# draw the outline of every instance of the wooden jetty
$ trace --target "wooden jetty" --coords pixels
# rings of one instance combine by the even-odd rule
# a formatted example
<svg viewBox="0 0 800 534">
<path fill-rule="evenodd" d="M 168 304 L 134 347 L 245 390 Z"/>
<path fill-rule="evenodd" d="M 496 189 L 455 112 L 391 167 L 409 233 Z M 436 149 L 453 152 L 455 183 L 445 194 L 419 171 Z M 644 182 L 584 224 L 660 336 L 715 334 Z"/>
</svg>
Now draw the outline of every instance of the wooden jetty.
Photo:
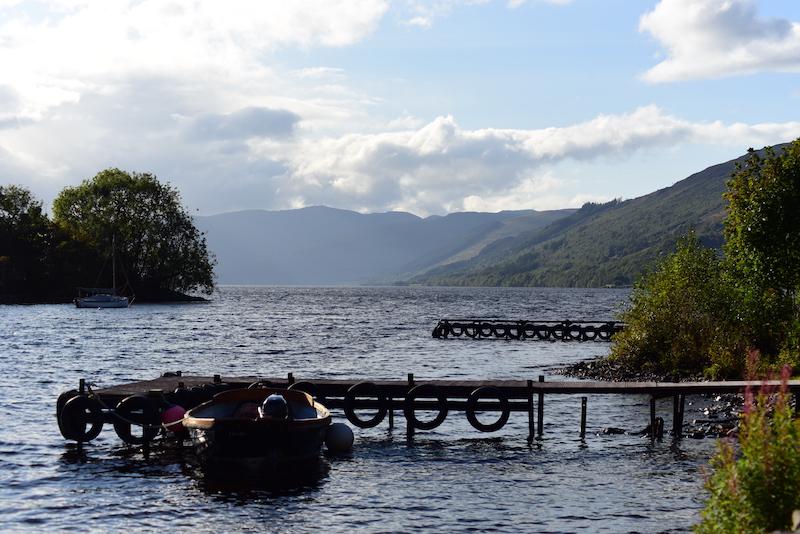
<svg viewBox="0 0 800 534">
<path fill-rule="evenodd" d="M 612 336 L 623 328 L 623 324 L 615 321 L 582 321 L 574 322 L 569 320 L 559 321 L 535 321 L 519 320 L 515 321 L 491 319 L 441 319 L 434 328 L 432 334 L 433 338 L 464 337 L 476 339 L 493 338 L 499 339 L 569 341 L 610 341 Z"/>
<path fill-rule="evenodd" d="M 740 381 L 708 382 L 687 382 L 545 381 L 542 375 L 536 380 L 433 380 L 417 381 L 411 373 L 406 380 L 383 380 L 365 381 L 330 379 L 296 380 L 291 372 L 284 378 L 184 376 L 180 373 L 169 373 L 156 379 L 93 390 L 82 380 L 78 389 L 62 393 L 57 402 L 57 417 L 64 437 L 80 442 L 89 441 L 98 435 L 104 423 L 112 423 L 118 435 L 126 442 L 137 444 L 146 443 L 162 429 L 162 413 L 177 405 L 187 410 L 208 400 L 215 394 L 225 390 L 252 387 L 266 387 L 298 389 L 311 395 L 330 408 L 342 409 L 351 424 L 361 428 L 375 427 L 388 417 L 388 426 L 393 428 L 395 412 L 402 411 L 409 437 L 417 430 L 430 430 L 440 425 L 451 411 L 463 411 L 472 426 L 481 432 L 492 432 L 504 427 L 512 412 L 526 412 L 529 426 L 528 440 L 542 437 L 546 394 L 581 395 L 580 434 L 585 435 L 587 397 L 599 394 L 630 394 L 650 396 L 650 436 L 660 440 L 663 430 L 663 419 L 656 415 L 656 399 L 673 398 L 672 432 L 675 438 L 680 438 L 682 433 L 685 396 L 696 394 L 742 393 L 747 387 L 779 387 L 779 381 L 749 383 Z M 797 398 L 800 388 L 800 380 L 788 382 L 789 391 Z M 142 435 L 135 435 L 130 428 L 137 425 L 144 428 Z M 492 420 L 485 421 L 487 412 Z"/>
</svg>

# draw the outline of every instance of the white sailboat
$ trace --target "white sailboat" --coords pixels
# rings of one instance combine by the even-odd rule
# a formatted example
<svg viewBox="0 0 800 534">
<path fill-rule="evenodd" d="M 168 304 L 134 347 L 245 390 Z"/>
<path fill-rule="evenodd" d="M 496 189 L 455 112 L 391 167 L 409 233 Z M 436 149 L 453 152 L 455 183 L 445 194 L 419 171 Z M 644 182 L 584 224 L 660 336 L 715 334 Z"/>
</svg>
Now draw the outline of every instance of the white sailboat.
<svg viewBox="0 0 800 534">
<path fill-rule="evenodd" d="M 124 296 L 119 294 L 116 283 L 116 271 L 115 242 L 112 238 L 112 251 L 111 255 L 112 267 L 112 288 L 103 288 L 77 287 L 78 295 L 75 299 L 76 308 L 126 308 L 132 305 L 133 297 Z M 129 285 L 126 278 L 126 283 L 123 289 Z"/>
</svg>

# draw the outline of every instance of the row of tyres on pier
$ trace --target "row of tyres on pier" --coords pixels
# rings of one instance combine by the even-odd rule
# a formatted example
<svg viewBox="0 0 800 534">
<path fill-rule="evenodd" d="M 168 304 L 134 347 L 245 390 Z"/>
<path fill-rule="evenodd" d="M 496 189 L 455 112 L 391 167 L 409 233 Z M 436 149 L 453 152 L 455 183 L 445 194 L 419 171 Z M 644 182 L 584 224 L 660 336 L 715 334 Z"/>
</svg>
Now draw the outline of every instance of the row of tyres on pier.
<svg viewBox="0 0 800 534">
<path fill-rule="evenodd" d="M 294 381 L 291 372 L 287 379 L 266 379 L 249 382 L 245 379 L 222 380 L 216 375 L 213 380 L 201 385 L 144 391 L 140 394 L 121 396 L 119 391 L 130 391 L 130 384 L 95 392 L 82 380 L 79 389 L 62 392 L 57 401 L 57 419 L 62 435 L 67 439 L 83 443 L 96 439 L 105 425 L 110 424 L 121 440 L 131 445 L 148 445 L 159 433 L 174 434 L 180 438 L 181 422 L 184 412 L 209 400 L 215 394 L 232 389 L 258 387 L 295 389 L 305 392 L 327 407 L 341 409 L 350 423 L 359 428 L 373 428 L 388 418 L 389 427 L 393 428 L 395 411 L 403 411 L 409 433 L 419 430 L 431 430 L 441 425 L 452 411 L 464 411 L 471 426 L 482 432 L 493 432 L 503 428 L 512 412 L 528 412 L 532 418 L 533 398 L 530 381 L 510 387 L 502 383 L 430 382 L 416 384 L 411 373 L 406 381 L 338 381 L 334 380 Z"/>
<path fill-rule="evenodd" d="M 498 339 L 568 341 L 610 341 L 613 335 L 623 329 L 623 324 L 613 321 L 600 322 L 594 321 L 587 321 L 575 322 L 567 320 L 563 321 L 540 321 L 536 322 L 523 320 L 511 321 L 484 319 L 465 319 L 459 320 L 441 319 L 434 328 L 432 334 L 434 338 L 462 337 L 476 339 L 493 338 Z"/>
<path fill-rule="evenodd" d="M 215 394 L 231 389 L 246 387 L 246 385 L 225 383 L 217 376 L 211 382 L 191 387 L 180 386 L 165 394 L 162 390 L 154 390 L 125 396 L 120 399 L 118 395 L 104 395 L 96 393 L 81 379 L 79 389 L 62 392 L 56 401 L 56 416 L 60 432 L 64 438 L 80 443 L 88 442 L 98 437 L 104 426 L 110 424 L 119 438 L 131 445 L 146 445 L 162 431 L 175 431 L 183 426 L 179 424 L 185 412 L 211 399 Z"/>
</svg>

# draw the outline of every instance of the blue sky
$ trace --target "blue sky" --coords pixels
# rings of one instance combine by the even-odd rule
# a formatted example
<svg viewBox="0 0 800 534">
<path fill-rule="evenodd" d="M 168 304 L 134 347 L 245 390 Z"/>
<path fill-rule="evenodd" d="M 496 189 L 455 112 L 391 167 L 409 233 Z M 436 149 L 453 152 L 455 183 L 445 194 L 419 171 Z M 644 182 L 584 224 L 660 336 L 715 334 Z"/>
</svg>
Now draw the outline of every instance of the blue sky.
<svg viewBox="0 0 800 534">
<path fill-rule="evenodd" d="M 111 167 L 154 174 L 180 191 L 185 206 L 200 216 L 245 209 L 288 209 L 318 204 L 364 212 L 408 211 L 422 216 L 452 212 L 578 207 L 585 202 L 636 197 L 670 185 L 692 173 L 743 154 L 747 150 L 800 138 L 800 2 L 781 0 L 587 0 L 531 1 L 247 0 L 210 1 L 0 0 L 0 184 L 24 185 L 48 206 L 60 191 Z"/>
</svg>

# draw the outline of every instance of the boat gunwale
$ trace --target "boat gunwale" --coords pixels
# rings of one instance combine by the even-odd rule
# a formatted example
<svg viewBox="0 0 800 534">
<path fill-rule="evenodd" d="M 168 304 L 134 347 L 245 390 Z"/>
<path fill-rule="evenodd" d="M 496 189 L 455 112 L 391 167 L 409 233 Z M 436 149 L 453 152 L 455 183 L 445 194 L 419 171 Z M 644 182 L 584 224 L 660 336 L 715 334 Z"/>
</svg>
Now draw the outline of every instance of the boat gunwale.
<svg viewBox="0 0 800 534">
<path fill-rule="evenodd" d="M 182 422 L 185 428 L 201 430 L 232 429 L 251 430 L 304 431 L 311 430 L 317 427 L 323 428 L 329 425 L 331 420 L 331 414 L 327 407 L 316 401 L 304 391 L 276 388 L 230 389 L 217 394 L 209 401 L 189 410 L 185 415 Z M 274 393 L 284 395 L 289 403 L 305 404 L 315 410 L 316 416 L 312 417 L 279 419 L 271 418 L 229 417 L 202 417 L 194 415 L 209 407 L 227 402 L 262 401 Z"/>
</svg>

